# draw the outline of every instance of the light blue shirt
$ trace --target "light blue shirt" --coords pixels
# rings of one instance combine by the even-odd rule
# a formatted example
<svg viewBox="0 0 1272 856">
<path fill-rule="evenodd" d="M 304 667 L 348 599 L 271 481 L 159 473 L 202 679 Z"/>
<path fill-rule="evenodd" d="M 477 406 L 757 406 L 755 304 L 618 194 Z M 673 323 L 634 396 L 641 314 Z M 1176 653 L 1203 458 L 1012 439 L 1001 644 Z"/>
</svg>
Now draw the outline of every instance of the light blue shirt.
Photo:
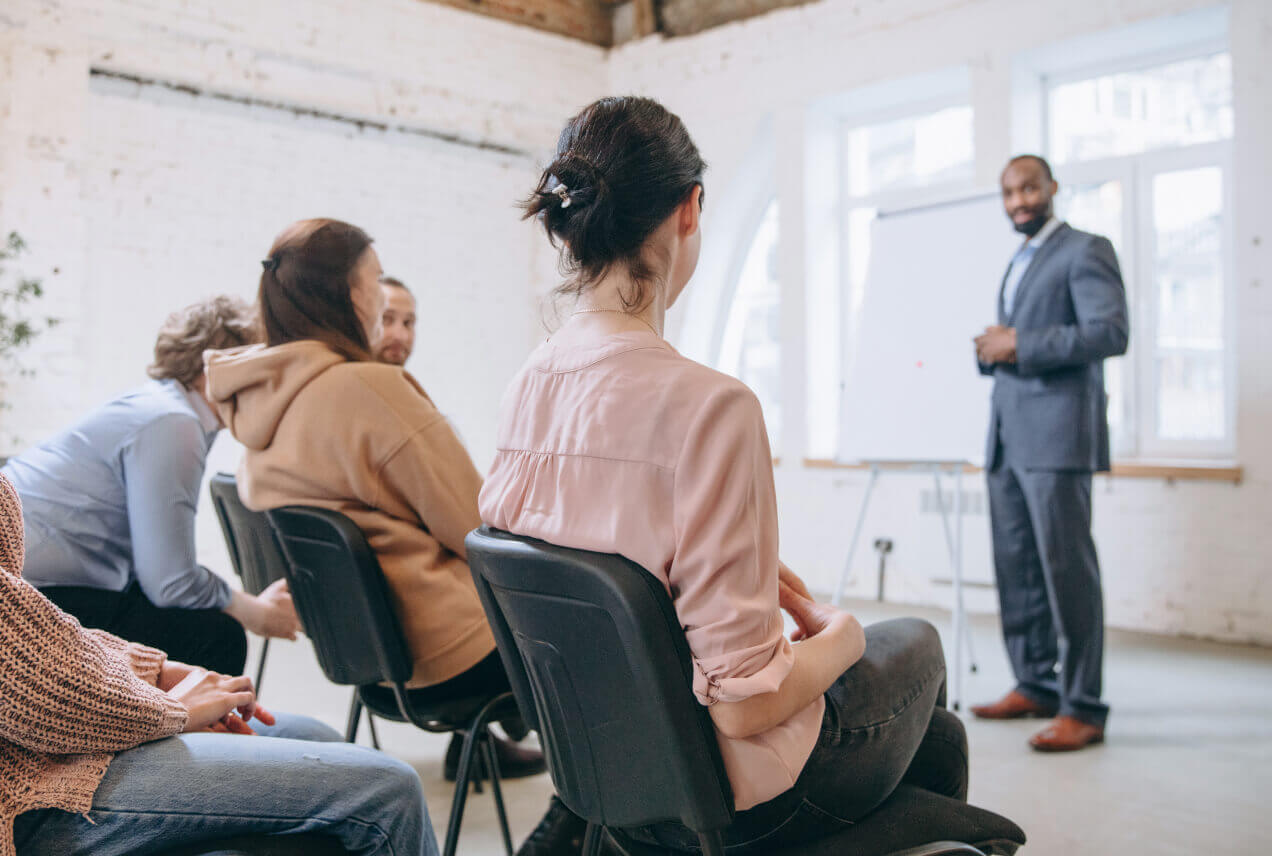
<svg viewBox="0 0 1272 856">
<path fill-rule="evenodd" d="M 195 518 L 206 458 L 221 423 L 202 397 L 173 380 L 151 382 L 104 405 L 62 433 L 10 460 L 3 470 L 22 499 L 25 524 L 26 556 L 23 577 L 34 586 L 79 586 L 122 591 L 135 582 L 150 601 L 160 607 L 225 608 L 232 594 L 226 582 L 196 561 Z"/>
<path fill-rule="evenodd" d="M 1030 264 L 1040 248 L 1062 223 L 1053 215 L 1035 235 L 1023 244 L 1012 259 L 1004 284 L 1003 293 L 1004 314 L 1009 317 L 1011 313 L 1016 292 Z"/>
</svg>

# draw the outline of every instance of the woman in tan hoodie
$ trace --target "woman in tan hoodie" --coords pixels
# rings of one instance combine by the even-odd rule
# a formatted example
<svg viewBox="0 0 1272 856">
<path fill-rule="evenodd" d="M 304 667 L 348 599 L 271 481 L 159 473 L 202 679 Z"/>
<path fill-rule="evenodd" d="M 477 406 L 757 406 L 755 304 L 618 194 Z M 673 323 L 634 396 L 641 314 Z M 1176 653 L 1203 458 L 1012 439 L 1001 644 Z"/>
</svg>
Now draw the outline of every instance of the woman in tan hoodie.
<svg viewBox="0 0 1272 856">
<path fill-rule="evenodd" d="M 466 562 L 465 535 L 481 523 L 476 502 L 482 479 L 449 424 L 414 378 L 401 367 L 377 362 L 372 357 L 383 314 L 380 262 L 365 231 L 337 220 L 315 219 L 294 223 L 276 239 L 263 266 L 258 297 L 266 344 L 206 354 L 207 391 L 227 429 L 247 448 L 238 479 L 240 496 L 249 508 L 260 510 L 290 505 L 316 506 L 343 512 L 359 526 L 376 555 L 390 587 L 415 663 L 409 686 L 423 701 L 507 690 L 509 686 Z M 541 754 L 500 743 L 500 771 L 507 777 L 531 775 L 546 769 Z M 452 779 L 461 742 L 453 740 L 447 758 L 447 777 Z"/>
</svg>

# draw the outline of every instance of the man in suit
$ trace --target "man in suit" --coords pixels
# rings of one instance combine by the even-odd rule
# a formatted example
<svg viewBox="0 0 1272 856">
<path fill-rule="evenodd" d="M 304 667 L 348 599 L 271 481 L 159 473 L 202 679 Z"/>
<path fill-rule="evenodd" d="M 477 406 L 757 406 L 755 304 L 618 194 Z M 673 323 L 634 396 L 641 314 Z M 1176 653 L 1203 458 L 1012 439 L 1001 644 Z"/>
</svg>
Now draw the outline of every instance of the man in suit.
<svg viewBox="0 0 1272 856">
<path fill-rule="evenodd" d="M 1103 360 L 1127 351 L 1129 325 L 1125 292 L 1114 248 L 1106 238 L 1076 230 L 1055 218 L 1053 200 L 1058 186 L 1045 159 L 1024 154 L 1011 160 L 1001 176 L 1003 202 L 1016 230 L 1027 236 L 1004 276 L 998 307 L 998 322 L 975 340 L 980 371 L 995 378 L 986 463 L 994 555 L 1004 639 L 1018 685 L 998 702 L 971 708 L 975 715 L 989 720 L 1051 715 L 1055 719 L 1029 741 L 1039 751 L 1072 751 L 1103 740 L 1108 707 L 1101 700 L 1103 632 L 1103 609 L 1098 560 L 1090 529 L 1092 473 L 1110 468 Z"/>
</svg>

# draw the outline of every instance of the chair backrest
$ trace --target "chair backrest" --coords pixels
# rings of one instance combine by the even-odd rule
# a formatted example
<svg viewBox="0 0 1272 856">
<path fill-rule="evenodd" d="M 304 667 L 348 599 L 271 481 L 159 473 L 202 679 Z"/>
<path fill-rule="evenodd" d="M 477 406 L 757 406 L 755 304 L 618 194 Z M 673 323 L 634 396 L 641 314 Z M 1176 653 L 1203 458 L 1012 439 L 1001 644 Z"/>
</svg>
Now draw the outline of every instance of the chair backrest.
<svg viewBox="0 0 1272 856">
<path fill-rule="evenodd" d="M 235 571 L 242 580 L 244 591 L 257 596 L 269 585 L 285 576 L 286 562 L 264 512 L 253 511 L 244 506 L 238 494 L 236 480 L 232 474 L 218 472 L 210 481 L 210 493 Z"/>
<path fill-rule="evenodd" d="M 289 585 L 299 617 L 314 647 L 320 666 L 331 682 L 347 685 L 365 685 L 384 681 L 402 683 L 409 679 L 414 665 L 380 565 L 360 529 L 347 516 L 335 511 L 310 507 L 290 506 L 266 512 L 286 558 Z"/>
<path fill-rule="evenodd" d="M 682 628 L 663 584 L 641 567 L 620 556 L 568 549 L 482 527 L 467 535 L 468 558 L 478 590 L 521 710 L 541 735 L 558 794 L 570 809 L 590 822 L 612 827 L 628 827 L 675 819 L 699 833 L 720 829 L 732 822 L 733 800 L 710 717 L 693 696 L 690 654 Z"/>
</svg>

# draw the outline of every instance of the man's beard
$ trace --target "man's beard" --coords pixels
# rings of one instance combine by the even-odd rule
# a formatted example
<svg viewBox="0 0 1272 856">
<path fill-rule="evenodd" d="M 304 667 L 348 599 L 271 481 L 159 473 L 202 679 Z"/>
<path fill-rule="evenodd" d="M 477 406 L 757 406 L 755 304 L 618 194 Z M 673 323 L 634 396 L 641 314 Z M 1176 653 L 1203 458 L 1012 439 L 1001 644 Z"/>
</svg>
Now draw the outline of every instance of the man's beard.
<svg viewBox="0 0 1272 856">
<path fill-rule="evenodd" d="M 401 348 L 392 347 L 379 349 L 375 355 L 377 361 L 386 364 L 398 366 L 404 366 L 407 358 L 409 354 L 404 353 L 405 349 Z M 401 356 L 400 360 L 397 358 Z"/>
<path fill-rule="evenodd" d="M 1029 220 L 1023 223 L 1018 223 L 1013 220 L 1013 226 L 1016 231 L 1025 235 L 1029 238 L 1034 237 L 1043 227 L 1052 215 L 1052 209 L 1049 204 L 1044 211 L 1036 215 Z"/>
</svg>

